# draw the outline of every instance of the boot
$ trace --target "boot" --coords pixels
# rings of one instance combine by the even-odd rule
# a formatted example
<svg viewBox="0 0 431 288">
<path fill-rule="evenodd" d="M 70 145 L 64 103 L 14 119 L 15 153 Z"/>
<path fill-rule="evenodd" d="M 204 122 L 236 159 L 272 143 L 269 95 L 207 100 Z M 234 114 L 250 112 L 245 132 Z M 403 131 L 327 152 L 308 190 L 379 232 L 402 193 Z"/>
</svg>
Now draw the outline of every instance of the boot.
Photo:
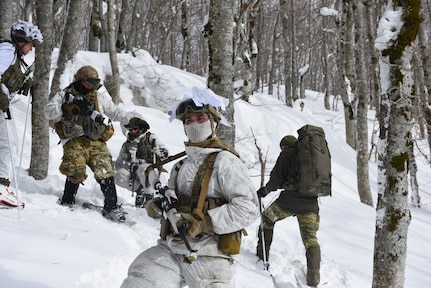
<svg viewBox="0 0 431 288">
<path fill-rule="evenodd" d="M 264 231 L 265 253 L 266 258 L 267 262 L 269 258 L 269 252 L 273 237 L 273 228 L 266 228 L 264 224 L 263 233 Z M 263 253 L 262 238 L 261 227 L 259 227 L 258 234 L 258 241 L 256 249 L 256 254 L 259 258 L 259 260 L 263 260 Z"/>
<path fill-rule="evenodd" d="M 105 198 L 104 205 L 102 212 L 103 216 L 108 219 L 117 222 L 123 222 L 126 220 L 125 216 L 126 212 L 122 211 L 122 210 L 117 204 L 117 196 L 115 184 L 114 177 L 110 177 L 100 180 L 99 182 L 102 192 Z"/>
<path fill-rule="evenodd" d="M 312 247 L 308 248 L 306 252 L 307 264 L 307 285 L 310 286 L 316 286 L 319 284 L 320 280 L 320 268 L 321 254 L 320 247 L 318 246 L 316 247 Z"/>
<path fill-rule="evenodd" d="M 0 178 L 0 205 L 4 205 L 12 207 L 18 207 L 18 200 L 16 196 L 9 188 L 10 183 L 9 179 L 4 178 Z"/>
<path fill-rule="evenodd" d="M 64 193 L 60 201 L 60 205 L 67 206 L 72 208 L 75 203 L 75 196 L 79 187 L 79 184 L 81 183 L 74 183 L 66 179 L 64 191 Z"/>
</svg>

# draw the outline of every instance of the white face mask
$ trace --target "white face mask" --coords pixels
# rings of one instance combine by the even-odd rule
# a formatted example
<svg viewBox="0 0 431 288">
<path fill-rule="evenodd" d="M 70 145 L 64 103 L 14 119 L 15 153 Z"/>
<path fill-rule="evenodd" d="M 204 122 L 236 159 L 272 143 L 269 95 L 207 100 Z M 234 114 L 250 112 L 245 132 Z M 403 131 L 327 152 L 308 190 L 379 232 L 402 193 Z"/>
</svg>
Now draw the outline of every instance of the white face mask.
<svg viewBox="0 0 431 288">
<path fill-rule="evenodd" d="M 200 124 L 196 123 L 192 123 L 184 126 L 185 133 L 189 140 L 193 143 L 198 143 L 203 141 L 210 137 L 212 135 L 211 122 L 209 120 L 205 122 Z"/>
</svg>

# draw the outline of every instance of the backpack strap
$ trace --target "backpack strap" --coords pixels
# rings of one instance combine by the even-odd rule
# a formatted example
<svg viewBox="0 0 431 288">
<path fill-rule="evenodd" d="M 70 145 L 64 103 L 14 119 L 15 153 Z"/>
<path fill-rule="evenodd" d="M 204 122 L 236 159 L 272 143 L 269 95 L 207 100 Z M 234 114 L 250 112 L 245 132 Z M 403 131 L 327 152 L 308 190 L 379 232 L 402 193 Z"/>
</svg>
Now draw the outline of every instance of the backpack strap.
<svg viewBox="0 0 431 288">
<path fill-rule="evenodd" d="M 196 189 L 197 183 L 201 183 L 199 191 L 199 196 L 196 209 L 195 207 L 192 212 L 193 215 L 200 220 L 203 220 L 204 218 L 203 210 L 205 202 L 208 189 L 209 183 L 213 168 L 218 152 L 216 152 L 209 155 L 199 168 L 198 171 L 205 171 L 205 174 L 198 172 L 195 177 L 193 185 L 193 189 L 192 196 L 196 196 L 196 191 L 199 189 Z M 203 168 L 204 165 L 206 169 L 200 169 Z"/>
</svg>

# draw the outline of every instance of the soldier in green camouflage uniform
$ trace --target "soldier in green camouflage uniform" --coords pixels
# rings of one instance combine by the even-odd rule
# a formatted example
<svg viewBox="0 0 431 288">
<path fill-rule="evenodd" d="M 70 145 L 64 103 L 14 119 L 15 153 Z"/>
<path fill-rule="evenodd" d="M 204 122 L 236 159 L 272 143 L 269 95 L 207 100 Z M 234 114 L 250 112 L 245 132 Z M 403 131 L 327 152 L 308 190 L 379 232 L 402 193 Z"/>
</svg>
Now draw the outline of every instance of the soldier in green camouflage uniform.
<svg viewBox="0 0 431 288">
<path fill-rule="evenodd" d="M 258 197 L 264 197 L 270 192 L 279 189 L 283 189 L 278 199 L 262 212 L 265 249 L 265 257 L 268 259 L 270 247 L 273 237 L 274 226 L 277 221 L 282 220 L 290 216 L 297 216 L 301 237 L 306 250 L 307 266 L 307 286 L 317 286 L 320 281 L 320 259 L 321 257 L 320 246 L 316 235 L 319 228 L 319 209 L 317 197 L 311 198 L 305 198 L 299 193 L 295 187 L 298 168 L 296 146 L 296 137 L 289 135 L 282 138 L 279 146 L 282 150 L 272 171 L 268 183 L 257 191 Z M 260 229 L 257 247 L 257 256 L 261 259 L 263 259 L 262 231 Z"/>
<path fill-rule="evenodd" d="M 103 216 L 111 220 L 119 222 L 125 221 L 125 213 L 117 204 L 117 195 L 114 177 L 114 168 L 111 154 L 106 143 L 114 133 L 112 124 L 110 119 L 124 123 L 128 123 L 134 114 L 127 111 L 114 104 L 108 92 L 103 93 L 97 92 L 102 86 L 97 72 L 92 66 L 83 66 L 77 72 L 72 83 L 62 91 L 55 95 L 47 104 L 44 111 L 46 118 L 53 121 L 55 130 L 59 136 L 63 145 L 63 160 L 59 168 L 61 173 L 67 176 L 63 195 L 58 204 L 70 206 L 75 205 L 75 196 L 81 183 L 87 178 L 86 169 L 87 164 L 94 173 L 94 177 L 100 185 L 104 198 Z"/>
</svg>

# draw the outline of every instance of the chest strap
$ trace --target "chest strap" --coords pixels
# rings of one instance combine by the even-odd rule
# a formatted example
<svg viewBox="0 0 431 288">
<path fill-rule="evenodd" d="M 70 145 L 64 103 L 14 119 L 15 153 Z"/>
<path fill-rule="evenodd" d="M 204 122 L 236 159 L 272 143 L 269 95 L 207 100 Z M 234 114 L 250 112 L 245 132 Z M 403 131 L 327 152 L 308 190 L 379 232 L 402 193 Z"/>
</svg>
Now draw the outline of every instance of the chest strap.
<svg viewBox="0 0 431 288">
<path fill-rule="evenodd" d="M 205 202 L 208 189 L 209 183 L 213 168 L 218 152 L 216 152 L 209 155 L 205 161 L 201 164 L 196 175 L 194 179 L 192 191 L 192 196 L 199 196 L 196 208 L 191 212 L 197 219 L 201 220 L 205 219 L 204 218 L 203 210 Z"/>
</svg>

